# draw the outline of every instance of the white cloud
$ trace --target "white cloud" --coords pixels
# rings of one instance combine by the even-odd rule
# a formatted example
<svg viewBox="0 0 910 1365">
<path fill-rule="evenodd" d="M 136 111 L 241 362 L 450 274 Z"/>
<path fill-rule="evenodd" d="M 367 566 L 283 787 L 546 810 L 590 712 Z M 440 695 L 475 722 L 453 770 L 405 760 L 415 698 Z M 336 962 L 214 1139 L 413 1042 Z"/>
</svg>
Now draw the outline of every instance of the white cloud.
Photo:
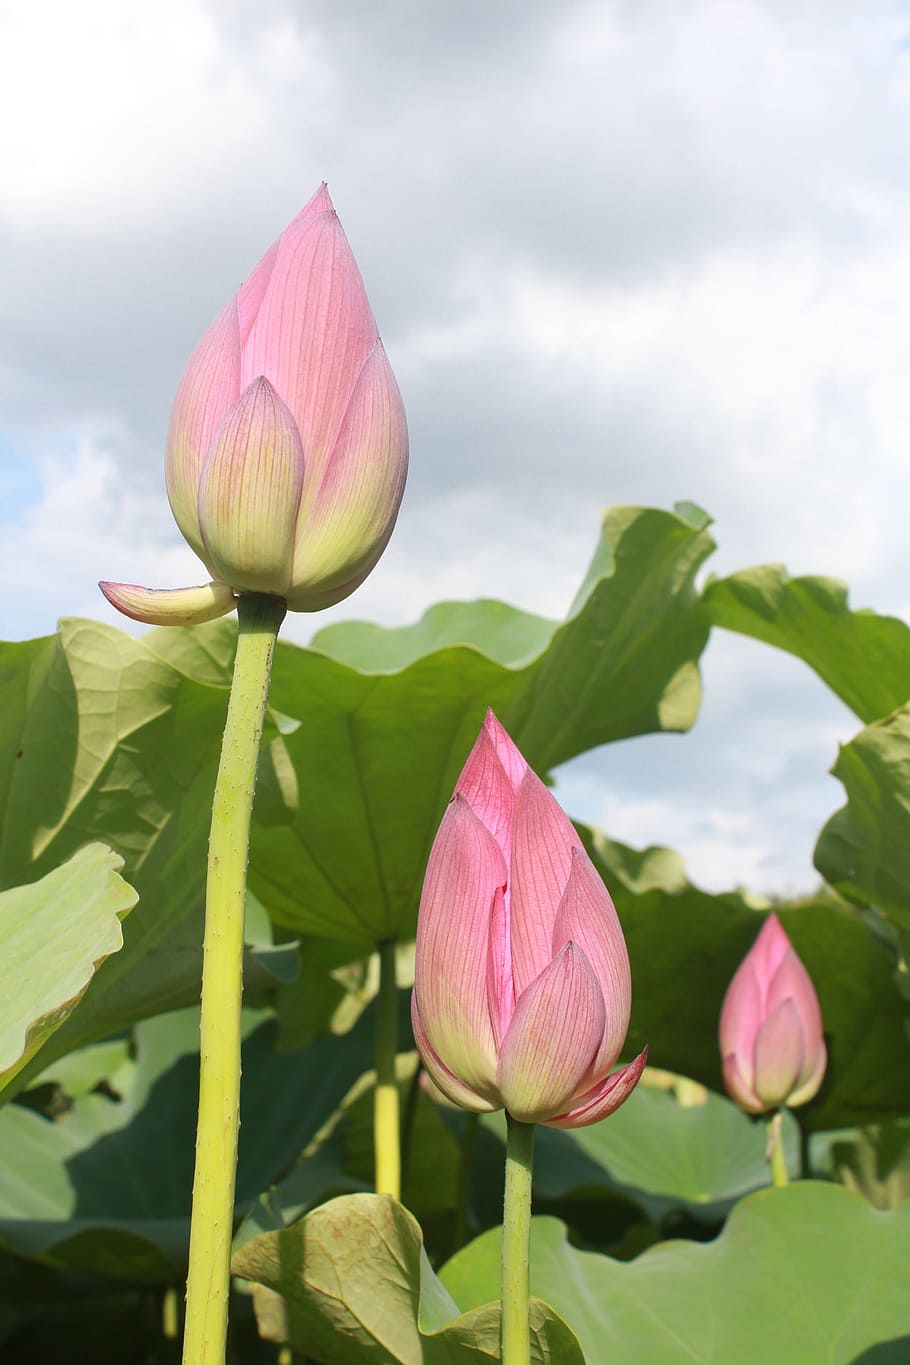
<svg viewBox="0 0 910 1365">
<path fill-rule="evenodd" d="M 267 155 L 282 99 L 306 88 L 318 127 L 320 110 L 326 118 L 333 79 L 323 46 L 315 34 L 303 35 L 287 16 L 264 17 L 237 47 L 217 10 L 197 0 L 163 0 L 152 6 L 125 5 L 115 0 L 89 0 L 80 6 L 46 3 L 4 7 L 0 84 L 8 110 L 17 116 L 0 120 L 0 154 L 5 168 L 4 215 L 19 228 L 65 213 L 66 230 L 90 235 L 129 230 L 153 216 L 164 228 L 176 210 L 179 223 L 187 217 L 187 200 L 197 205 L 204 195 L 219 196 Z"/>
</svg>

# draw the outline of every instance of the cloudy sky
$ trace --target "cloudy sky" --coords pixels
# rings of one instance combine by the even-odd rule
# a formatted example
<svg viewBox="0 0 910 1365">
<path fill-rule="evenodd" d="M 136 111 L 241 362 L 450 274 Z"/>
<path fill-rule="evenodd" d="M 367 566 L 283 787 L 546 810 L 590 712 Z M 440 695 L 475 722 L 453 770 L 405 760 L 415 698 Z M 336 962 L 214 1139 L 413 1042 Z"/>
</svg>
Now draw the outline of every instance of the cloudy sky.
<svg viewBox="0 0 910 1365">
<path fill-rule="evenodd" d="M 906 513 L 910 500 L 910 213 L 910 7 L 892 0 L 497 0 L 162 0 L 146 5 L 122 0 L 0 0 L 0 524 L 0 636 L 17 639 L 52 631 L 58 615 L 80 614 L 124 624 L 96 593 L 100 576 L 165 586 L 200 581 L 199 566 L 173 526 L 162 486 L 162 441 L 175 386 L 194 342 L 279 231 L 325 178 L 362 270 L 409 413 L 412 459 L 408 494 L 391 548 L 366 586 L 330 615 L 403 623 L 440 598 L 497 596 L 546 615 L 563 616 L 593 549 L 604 504 L 698 502 L 715 516 L 717 574 L 768 561 L 847 579 L 854 604 L 910 615 Z M 843 795 L 826 770 L 857 724 L 799 663 L 746 640 L 717 636 L 706 655 L 704 713 L 692 735 L 631 741 L 577 761 L 558 775 L 567 808 L 635 845 L 664 841 L 681 849 L 701 885 L 791 891 L 813 886 L 813 837 Z M 285 636 L 304 643 L 320 621 L 297 616 Z"/>
</svg>

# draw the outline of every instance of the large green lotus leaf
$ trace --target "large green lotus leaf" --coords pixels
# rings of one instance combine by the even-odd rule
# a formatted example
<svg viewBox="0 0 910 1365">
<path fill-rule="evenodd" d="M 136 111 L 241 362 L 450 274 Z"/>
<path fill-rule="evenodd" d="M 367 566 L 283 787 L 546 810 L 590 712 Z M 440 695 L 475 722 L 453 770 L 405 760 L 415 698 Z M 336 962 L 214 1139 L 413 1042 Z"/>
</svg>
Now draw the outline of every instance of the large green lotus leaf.
<svg viewBox="0 0 910 1365">
<path fill-rule="evenodd" d="M 821 1182 L 805 1182 L 752 1194 L 737 1205 L 719 1237 L 711 1243 L 663 1242 L 628 1264 L 570 1246 L 563 1225 L 551 1218 L 533 1220 L 530 1290 L 545 1297 L 576 1332 L 589 1362 L 632 1361 L 639 1365 L 765 1365 L 775 1361 L 805 1365 L 849 1365 L 860 1360 L 891 1365 L 907 1360 L 910 1343 L 906 1268 L 910 1254 L 910 1204 L 883 1214 L 850 1190 Z M 441 1271 L 442 1284 L 462 1306 L 481 1305 L 498 1292 L 500 1230 L 483 1235 L 455 1256 Z"/>
<path fill-rule="evenodd" d="M 136 1027 L 136 1062 L 125 1068 L 121 1056 L 112 1082 L 119 1086 L 119 1102 L 100 1092 L 77 1097 L 69 1110 L 52 1122 L 30 1108 L 8 1105 L 0 1113 L 0 1243 L 20 1254 L 137 1283 L 174 1283 L 184 1276 L 188 1236 L 198 1087 L 198 1013 L 188 1009 L 146 1021 Z M 368 1010 L 350 1033 L 321 1039 L 298 1055 L 275 1052 L 275 1023 L 248 1016 L 243 1046 L 242 1115 L 237 1182 L 237 1213 L 241 1216 L 292 1164 L 337 1110 L 345 1094 L 372 1061 L 372 1010 Z M 45 1077 L 55 1078 L 53 1065 Z"/>
<path fill-rule="evenodd" d="M 691 582 L 712 545 L 702 516 L 617 507 L 606 514 L 604 536 L 568 621 L 559 626 L 491 602 L 437 605 L 414 627 L 392 630 L 359 624 L 332 626 L 318 633 L 309 650 L 279 645 L 275 655 L 271 700 L 277 712 L 300 723 L 273 737 L 261 767 L 251 851 L 251 887 L 273 917 L 298 933 L 371 942 L 412 933 L 427 854 L 443 810 L 488 706 L 493 707 L 538 772 L 593 746 L 648 731 L 686 728 L 694 722 L 699 700 L 698 660 L 708 630 Z"/>
<path fill-rule="evenodd" d="M 716 1030 L 728 982 L 759 932 L 763 920 L 742 896 L 734 893 L 711 896 L 688 882 L 681 860 L 667 848 L 635 851 L 588 830 L 581 833 L 614 898 L 629 948 L 633 985 L 632 1019 L 624 1055 L 632 1056 L 647 1044 L 652 1065 L 690 1077 L 724 1093 Z M 826 1078 L 816 1100 L 796 1111 L 801 1124 L 811 1131 L 877 1122 L 910 1113 L 910 1043 L 907 1036 L 908 1005 L 895 984 L 896 957 L 862 916 L 830 898 L 791 906 L 775 905 L 785 928 L 813 980 L 820 1001 L 829 1056 Z"/>
<path fill-rule="evenodd" d="M 846 586 L 838 580 L 821 577 L 789 578 L 782 565 L 768 565 L 741 571 L 725 579 L 710 581 L 702 596 L 712 624 L 764 641 L 803 659 L 863 721 L 868 722 L 901 706 L 910 694 L 910 629 L 903 621 L 866 610 L 850 611 Z"/>
<path fill-rule="evenodd" d="M 69 620 L 50 638 L 0 648 L 0 887 L 36 881 L 92 840 L 103 839 L 124 859 L 124 875 L 139 894 L 139 903 L 123 925 L 124 946 L 93 979 L 79 1007 L 50 1039 L 38 1063 L 131 1025 L 136 1019 L 198 1001 L 201 960 L 201 928 L 210 804 L 221 741 L 235 628 L 175 632 L 172 661 L 158 646 L 157 631 L 143 641 L 90 621 Z M 269 953 L 247 956 L 247 984 L 251 999 L 264 997 L 277 981 Z M 30 1062 L 15 1084 L 36 1070 Z"/>
<path fill-rule="evenodd" d="M 136 892 L 117 875 L 123 859 L 102 844 L 89 844 L 62 866 L 30 885 L 0 892 L 0 940 L 4 946 L 0 972 L 0 1093 L 71 1013 L 84 994 L 98 966 L 122 946 L 121 921 L 136 903 Z"/>
<path fill-rule="evenodd" d="M 846 745 L 842 746 L 832 772 L 844 785 L 849 801 L 823 827 L 815 851 L 815 864 L 822 875 L 840 894 L 860 904 L 871 904 L 905 929 L 910 929 L 910 705 L 868 726 Z"/>
<path fill-rule="evenodd" d="M 599 1204 L 612 1204 L 616 1194 L 639 1206 L 655 1224 L 681 1212 L 700 1221 L 719 1223 L 740 1196 L 770 1183 L 770 1173 L 765 1154 L 767 1135 L 764 1121 L 752 1119 L 726 1098 L 704 1090 L 694 1103 L 681 1104 L 673 1091 L 641 1084 L 609 1120 L 573 1131 L 539 1127 L 535 1141 L 534 1194 L 537 1206 L 575 1223 L 575 1213 L 582 1214 L 587 1228 L 596 1228 Z M 792 1177 L 799 1172 L 799 1132 L 793 1117 L 785 1114 L 785 1154 Z M 505 1122 L 500 1113 L 483 1117 L 484 1126 L 498 1135 L 502 1143 L 497 1164 L 500 1173 L 504 1163 Z"/>
<path fill-rule="evenodd" d="M 307 1357 L 316 1356 L 323 1365 L 472 1365 L 499 1360 L 499 1303 L 487 1303 L 464 1315 L 433 1273 L 425 1253 L 419 1224 L 402 1206 L 386 1196 L 354 1194 L 330 1201 L 284 1232 L 260 1234 L 234 1253 L 232 1271 L 254 1282 L 257 1316 L 262 1334 L 269 1340 L 289 1343 Z M 547 1305 L 536 1298 L 531 1305 L 531 1360 L 537 1365 L 584 1365 L 584 1357 L 571 1331 Z"/>
</svg>

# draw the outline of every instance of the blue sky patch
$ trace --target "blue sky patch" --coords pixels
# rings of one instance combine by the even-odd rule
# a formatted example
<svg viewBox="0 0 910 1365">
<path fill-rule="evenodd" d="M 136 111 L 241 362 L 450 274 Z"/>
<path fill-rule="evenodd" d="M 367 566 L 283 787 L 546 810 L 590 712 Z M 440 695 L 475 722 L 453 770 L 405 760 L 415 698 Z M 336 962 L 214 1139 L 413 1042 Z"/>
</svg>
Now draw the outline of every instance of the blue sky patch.
<svg viewBox="0 0 910 1365">
<path fill-rule="evenodd" d="M 8 433 L 0 430 L 0 525 L 16 521 L 27 508 L 39 501 L 43 493 L 43 482 L 38 468 L 31 454 L 26 450 L 24 442 L 20 444 Z"/>
</svg>

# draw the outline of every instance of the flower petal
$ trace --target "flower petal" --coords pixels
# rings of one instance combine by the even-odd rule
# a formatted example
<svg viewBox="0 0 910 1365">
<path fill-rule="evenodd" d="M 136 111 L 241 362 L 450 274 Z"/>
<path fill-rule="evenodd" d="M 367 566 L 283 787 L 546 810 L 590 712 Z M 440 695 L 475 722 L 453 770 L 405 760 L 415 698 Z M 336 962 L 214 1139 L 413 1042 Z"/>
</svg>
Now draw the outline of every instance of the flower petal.
<svg viewBox="0 0 910 1365">
<path fill-rule="evenodd" d="M 204 458 L 220 426 L 240 394 L 240 339 L 236 304 L 233 299 L 210 326 L 194 350 L 180 382 L 172 410 L 166 444 L 165 473 L 168 496 L 175 519 L 186 540 L 201 558 L 205 558 L 198 520 L 198 485 Z"/>
<path fill-rule="evenodd" d="M 722 1058 L 734 1055 L 747 1085 L 751 1086 L 753 1080 L 755 1039 L 764 1016 L 763 994 L 755 972 L 752 957 L 748 954 L 735 973 L 729 985 L 723 1002 L 719 1025 L 719 1044 Z"/>
<path fill-rule="evenodd" d="M 510 894 L 511 936 L 516 993 L 518 997 L 553 959 L 553 930 L 560 901 L 570 873 L 572 848 L 580 848 L 578 835 L 556 800 L 532 770 L 527 769 L 517 792 L 513 818 Z"/>
<path fill-rule="evenodd" d="M 774 976 L 788 951 L 792 951 L 790 941 L 776 913 L 772 912 L 766 916 L 765 921 L 749 953 L 756 976 L 764 999 Z"/>
<path fill-rule="evenodd" d="M 769 1013 L 785 1000 L 792 1000 L 800 1021 L 805 1051 L 805 1057 L 800 1079 L 807 1079 L 816 1067 L 819 1053 L 824 1052 L 823 1029 L 821 1012 L 815 988 L 807 970 L 792 947 L 788 947 L 775 972 L 768 989 L 766 1009 Z"/>
<path fill-rule="evenodd" d="M 515 793 L 527 769 L 526 764 L 490 710 L 457 781 L 455 790 L 463 795 L 475 813 L 491 832 L 502 850 L 508 867 L 511 856 L 511 835 Z M 522 767 L 516 778 L 516 756 Z M 508 740 L 508 748 L 502 744 L 500 736 Z"/>
<path fill-rule="evenodd" d="M 615 1111 L 630 1095 L 638 1083 L 648 1057 L 648 1048 L 646 1047 L 634 1060 L 605 1078 L 595 1090 L 584 1098 L 583 1102 L 568 1112 L 546 1121 L 547 1126 L 566 1129 L 582 1127 L 599 1121 Z"/>
<path fill-rule="evenodd" d="M 489 1112 L 501 1106 L 481 1097 L 462 1081 L 444 1064 L 432 1047 L 422 1023 L 417 1005 L 416 992 L 412 992 L 411 1005 L 411 1021 L 416 1045 L 427 1074 L 445 1097 L 455 1104 L 472 1112 Z"/>
<path fill-rule="evenodd" d="M 518 997 L 512 1020 L 501 1048 L 497 1084 L 505 1107 L 518 1120 L 532 1122 L 543 1121 L 564 1109 L 592 1064 L 603 1034 L 605 1013 L 603 1000 L 596 978 L 582 950 L 576 944 L 567 944 L 532 984 Z"/>
<path fill-rule="evenodd" d="M 356 382 L 378 339 L 378 331 L 354 257 L 324 185 L 279 237 L 270 266 L 269 279 L 243 345 L 241 386 L 264 373 L 291 409 L 299 428 L 314 492 L 318 489 L 340 431 Z"/>
<path fill-rule="evenodd" d="M 514 1013 L 515 997 L 512 971 L 509 918 L 504 891 L 497 887 L 494 898 L 490 924 L 487 989 L 490 1014 L 496 1048 L 500 1048 Z"/>
<path fill-rule="evenodd" d="M 515 793 L 517 793 L 529 765 L 492 710 L 488 708 L 482 728 L 491 743 Z"/>
<path fill-rule="evenodd" d="M 583 950 L 601 989 L 605 1007 L 605 1024 L 603 1037 L 593 1064 L 592 1080 L 597 1083 L 605 1077 L 618 1058 L 628 1030 L 631 1007 L 631 973 L 625 940 L 610 894 L 584 850 L 572 849 L 569 875 L 555 919 L 551 948 L 554 955 L 568 942 L 575 942 Z"/>
<path fill-rule="evenodd" d="M 408 459 L 407 425 L 402 400 L 384 349 L 377 340 L 357 379 L 328 463 L 311 470 L 309 452 L 305 486 L 299 513 L 289 606 L 294 610 L 312 610 L 314 599 L 322 606 L 328 593 L 334 602 L 349 594 L 369 573 L 385 548 L 394 526 L 404 489 Z"/>
<path fill-rule="evenodd" d="M 495 840 L 472 812 L 463 797 L 456 795 L 447 809 L 430 854 L 419 911 L 415 956 L 415 997 L 430 1046 L 448 1069 L 472 1090 L 491 1100 L 495 1099 L 496 1051 L 487 993 L 490 922 L 495 894 L 505 883 L 505 864 Z"/>
<path fill-rule="evenodd" d="M 303 451 L 293 416 L 270 383 L 261 376 L 243 391 L 220 430 L 205 461 L 199 483 L 199 522 L 205 549 L 204 559 L 219 577 L 239 590 L 286 596 L 290 582 L 295 526 L 304 475 Z"/>
<path fill-rule="evenodd" d="M 745 1110 L 750 1113 L 759 1113 L 764 1111 L 767 1107 L 755 1093 L 750 1084 L 752 1072 L 751 1059 L 748 1070 L 749 1080 L 745 1075 L 739 1064 L 740 1060 L 735 1053 L 730 1053 L 723 1057 L 723 1074 L 725 1086 L 730 1097 Z"/>
<path fill-rule="evenodd" d="M 807 1071 L 805 1066 L 796 1086 L 786 1099 L 789 1107 L 797 1107 L 812 1100 L 820 1089 L 827 1065 L 827 1050 L 823 1041 L 815 1052 L 813 1066 Z"/>
<path fill-rule="evenodd" d="M 805 1062 L 805 1042 L 798 1012 L 793 1001 L 788 999 L 780 1003 L 763 1022 L 756 1036 L 754 1055 L 754 1090 L 767 1108 L 784 1102 L 796 1086 Z"/>
<path fill-rule="evenodd" d="M 103 581 L 99 586 L 104 595 L 113 606 L 132 619 L 152 625 L 186 625 L 199 624 L 225 615 L 235 608 L 236 598 L 227 583 L 213 581 L 205 585 L 178 589 L 160 590 L 135 585 Z"/>
</svg>

